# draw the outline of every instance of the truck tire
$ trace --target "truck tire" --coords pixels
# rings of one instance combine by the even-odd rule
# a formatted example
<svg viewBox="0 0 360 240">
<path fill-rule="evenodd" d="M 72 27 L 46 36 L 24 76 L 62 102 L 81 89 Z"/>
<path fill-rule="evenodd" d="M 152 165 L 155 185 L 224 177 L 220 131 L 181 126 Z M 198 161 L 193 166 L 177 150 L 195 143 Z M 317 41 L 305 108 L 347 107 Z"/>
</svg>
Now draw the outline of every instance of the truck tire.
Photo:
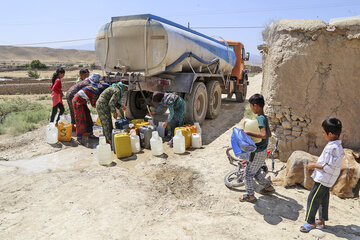
<svg viewBox="0 0 360 240">
<path fill-rule="evenodd" d="M 127 97 L 129 93 L 129 91 L 126 91 L 123 96 L 122 99 L 122 104 L 125 105 L 127 103 L 126 108 L 127 106 L 127 110 L 125 112 L 126 118 L 129 119 L 134 119 L 134 118 L 131 113 L 130 111 L 129 102 L 130 101 L 127 101 Z M 121 112 L 122 113 L 123 113 L 122 109 Z"/>
<path fill-rule="evenodd" d="M 243 85 L 243 88 L 241 92 L 235 92 L 236 100 L 238 102 L 244 102 L 246 98 L 247 90 L 247 83 L 246 81 Z"/>
<path fill-rule="evenodd" d="M 213 81 L 209 81 L 206 85 L 208 98 L 208 106 L 207 111 L 206 118 L 211 119 L 215 119 L 219 114 L 221 107 L 221 88 L 219 82 L 215 80 L 211 80 Z"/>
<path fill-rule="evenodd" d="M 204 83 L 202 82 L 195 82 L 193 85 L 192 90 L 191 92 L 186 94 L 185 96 L 186 108 L 186 115 L 185 122 L 188 123 L 192 123 L 197 122 L 202 123 L 204 120 L 206 116 L 207 111 L 208 99 L 206 87 Z"/>
<path fill-rule="evenodd" d="M 148 113 L 147 111 L 145 99 L 142 96 L 140 91 L 131 91 L 127 93 L 130 94 L 128 102 L 128 108 L 131 114 L 131 117 L 135 119 L 143 119 L 146 115 Z"/>
</svg>

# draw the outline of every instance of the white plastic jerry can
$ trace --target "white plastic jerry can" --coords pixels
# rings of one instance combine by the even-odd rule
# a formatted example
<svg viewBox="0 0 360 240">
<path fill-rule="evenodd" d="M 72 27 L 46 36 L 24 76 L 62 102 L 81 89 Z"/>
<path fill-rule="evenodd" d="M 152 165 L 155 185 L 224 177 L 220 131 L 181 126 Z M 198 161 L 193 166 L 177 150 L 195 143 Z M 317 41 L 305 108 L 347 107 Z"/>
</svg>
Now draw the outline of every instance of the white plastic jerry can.
<svg viewBox="0 0 360 240">
<path fill-rule="evenodd" d="M 201 148 L 201 135 L 198 133 L 192 133 L 191 138 L 192 149 L 193 148 Z"/>
<path fill-rule="evenodd" d="M 197 129 L 197 133 L 199 134 L 200 138 L 200 145 L 202 145 L 202 130 L 199 123 L 197 122 L 195 122 L 194 125 L 195 125 Z"/>
<path fill-rule="evenodd" d="M 97 159 L 100 165 L 108 165 L 112 163 L 111 150 L 110 144 L 106 143 L 106 141 L 105 136 L 100 136 L 99 140 L 99 144 L 96 149 L 96 153 Z"/>
<path fill-rule="evenodd" d="M 54 144 L 58 142 L 58 129 L 56 127 L 54 122 L 50 122 L 52 123 L 49 123 L 46 129 L 46 139 L 47 143 L 52 144 Z"/>
<path fill-rule="evenodd" d="M 141 149 L 140 144 L 140 139 L 138 135 L 137 136 L 136 131 L 137 130 L 134 129 L 130 130 L 130 136 L 132 152 L 135 153 L 136 153 L 140 152 Z"/>
<path fill-rule="evenodd" d="M 181 154 L 185 152 L 185 138 L 182 133 L 181 129 L 177 129 L 176 132 L 175 136 L 173 138 L 173 147 L 174 153 L 179 154 Z"/>
<path fill-rule="evenodd" d="M 150 140 L 150 144 L 152 153 L 152 155 L 157 156 L 162 155 L 163 153 L 163 145 L 162 140 L 159 136 L 157 131 L 153 131 L 152 134 L 152 136 Z"/>
</svg>

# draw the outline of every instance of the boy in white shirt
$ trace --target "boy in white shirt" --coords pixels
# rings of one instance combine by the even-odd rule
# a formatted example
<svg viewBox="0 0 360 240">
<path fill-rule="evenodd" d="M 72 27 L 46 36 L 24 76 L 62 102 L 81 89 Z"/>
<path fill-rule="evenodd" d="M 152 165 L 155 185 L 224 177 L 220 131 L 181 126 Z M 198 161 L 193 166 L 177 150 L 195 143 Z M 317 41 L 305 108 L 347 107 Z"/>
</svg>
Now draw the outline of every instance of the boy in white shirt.
<svg viewBox="0 0 360 240">
<path fill-rule="evenodd" d="M 309 194 L 307 202 L 307 208 L 305 221 L 307 222 L 299 228 L 301 232 L 308 232 L 316 227 L 321 229 L 325 227 L 325 223 L 328 219 L 329 197 L 329 190 L 335 183 L 340 173 L 340 167 L 345 154 L 339 139 L 342 128 L 342 124 L 340 120 L 333 117 L 331 117 L 323 121 L 322 125 L 324 137 L 328 142 L 318 160 L 317 163 L 310 163 L 305 167 L 309 170 L 314 170 L 312 177 L 315 182 Z M 315 215 L 319 209 L 319 219 L 315 219 Z"/>
</svg>

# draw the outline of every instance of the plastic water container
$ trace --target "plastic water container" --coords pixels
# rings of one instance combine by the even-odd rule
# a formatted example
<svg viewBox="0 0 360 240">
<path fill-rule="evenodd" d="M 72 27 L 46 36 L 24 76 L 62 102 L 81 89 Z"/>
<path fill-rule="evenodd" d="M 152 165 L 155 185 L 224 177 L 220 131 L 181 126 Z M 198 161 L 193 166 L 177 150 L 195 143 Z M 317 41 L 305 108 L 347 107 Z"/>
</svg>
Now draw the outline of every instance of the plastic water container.
<svg viewBox="0 0 360 240">
<path fill-rule="evenodd" d="M 159 135 L 161 138 L 165 137 L 165 128 L 162 127 L 163 122 L 158 122 L 158 125 L 156 129 L 159 134 Z"/>
<path fill-rule="evenodd" d="M 197 133 L 197 127 L 194 125 L 187 124 L 187 125 L 182 126 L 185 127 L 189 127 L 192 134 L 193 133 Z"/>
<path fill-rule="evenodd" d="M 260 133 L 259 124 L 258 126 L 258 122 L 255 118 L 254 120 L 248 119 L 244 119 L 242 129 L 248 131 L 259 133 Z M 250 136 L 252 140 L 256 143 L 262 142 L 260 141 L 263 139 Z"/>
<path fill-rule="evenodd" d="M 202 146 L 202 130 L 199 123 L 197 122 L 194 123 L 194 124 L 196 127 L 196 131 L 200 136 L 200 142 Z"/>
<path fill-rule="evenodd" d="M 194 123 L 194 124 L 196 127 L 196 132 L 200 134 L 201 136 L 202 131 L 201 133 L 201 128 L 199 123 L 197 122 Z"/>
<path fill-rule="evenodd" d="M 192 149 L 193 148 L 201 148 L 201 135 L 197 133 L 192 133 L 191 138 Z"/>
<path fill-rule="evenodd" d="M 72 124 L 68 122 L 59 122 L 58 125 L 58 141 L 68 142 L 71 141 L 72 137 Z"/>
<path fill-rule="evenodd" d="M 97 119 L 95 124 L 99 126 L 102 126 L 99 116 L 97 116 Z"/>
<path fill-rule="evenodd" d="M 135 119 L 131 120 L 131 123 L 135 125 L 139 123 L 145 122 L 144 121 L 144 119 Z"/>
<path fill-rule="evenodd" d="M 118 119 L 115 121 L 115 125 L 116 129 L 125 129 L 129 127 L 129 121 L 126 119 Z"/>
<path fill-rule="evenodd" d="M 112 148 L 114 152 L 115 153 L 116 153 L 115 146 L 115 136 L 116 134 L 125 132 L 125 130 L 121 129 L 113 129 L 112 132 Z"/>
<path fill-rule="evenodd" d="M 152 136 L 150 140 L 151 149 L 152 155 L 157 156 L 162 155 L 164 151 L 163 150 L 163 144 L 162 140 L 158 134 L 158 132 L 157 131 L 153 131 L 152 134 Z"/>
<path fill-rule="evenodd" d="M 111 150 L 110 144 L 107 144 L 106 141 L 105 136 L 100 136 L 99 139 L 99 144 L 96 149 L 97 157 L 97 159 L 100 165 L 108 165 L 112 163 Z"/>
<path fill-rule="evenodd" d="M 144 125 L 139 128 L 140 141 L 141 147 L 148 149 L 150 149 L 150 140 L 152 136 L 152 132 L 155 131 L 155 127 L 154 127 L 151 125 Z"/>
<path fill-rule="evenodd" d="M 123 158 L 128 157 L 132 155 L 131 142 L 129 134 L 126 132 L 122 132 L 124 133 L 117 133 L 114 137 L 115 147 L 117 158 Z"/>
<path fill-rule="evenodd" d="M 137 136 L 136 131 L 137 130 L 133 129 L 131 130 L 130 131 L 130 136 L 131 144 L 131 148 L 133 153 L 137 153 L 140 152 L 141 149 L 140 144 L 140 139 L 138 135 Z"/>
<path fill-rule="evenodd" d="M 191 129 L 188 127 L 178 127 L 176 128 L 175 129 L 175 134 L 178 129 L 180 129 L 181 130 L 183 135 L 185 138 L 185 148 L 188 149 L 191 145 Z"/>
<path fill-rule="evenodd" d="M 181 129 L 177 129 L 175 132 L 175 136 L 173 138 L 173 147 L 174 153 L 179 154 L 181 154 L 185 152 L 185 138 L 182 133 L 182 131 Z"/>
<path fill-rule="evenodd" d="M 146 125 L 150 125 L 150 123 L 148 122 L 141 122 L 136 124 L 135 123 L 135 127 L 140 129 L 140 127 Z"/>
<path fill-rule="evenodd" d="M 58 142 L 58 129 L 56 127 L 54 122 L 50 122 L 52 123 L 49 123 L 46 129 L 46 139 L 47 143 L 52 144 L 54 144 Z"/>
</svg>

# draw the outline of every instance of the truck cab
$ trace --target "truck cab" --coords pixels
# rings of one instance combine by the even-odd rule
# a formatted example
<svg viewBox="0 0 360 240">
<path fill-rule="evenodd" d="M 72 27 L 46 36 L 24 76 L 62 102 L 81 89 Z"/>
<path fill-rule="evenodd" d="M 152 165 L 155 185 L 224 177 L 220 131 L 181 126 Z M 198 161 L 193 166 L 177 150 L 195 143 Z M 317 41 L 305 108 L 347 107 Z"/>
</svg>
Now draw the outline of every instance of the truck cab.
<svg viewBox="0 0 360 240">
<path fill-rule="evenodd" d="M 229 89 L 223 89 L 222 93 L 228 94 L 228 99 L 232 97 L 233 93 L 235 93 L 236 99 L 238 102 L 242 102 L 246 99 L 248 80 L 247 70 L 245 68 L 245 61 L 249 61 L 250 54 L 249 52 L 245 53 L 245 49 L 243 44 L 238 41 L 221 41 L 228 45 L 228 47 L 234 51 L 236 56 L 236 61 L 235 65 L 232 70 L 230 77 L 232 81 L 229 85 Z"/>
</svg>

